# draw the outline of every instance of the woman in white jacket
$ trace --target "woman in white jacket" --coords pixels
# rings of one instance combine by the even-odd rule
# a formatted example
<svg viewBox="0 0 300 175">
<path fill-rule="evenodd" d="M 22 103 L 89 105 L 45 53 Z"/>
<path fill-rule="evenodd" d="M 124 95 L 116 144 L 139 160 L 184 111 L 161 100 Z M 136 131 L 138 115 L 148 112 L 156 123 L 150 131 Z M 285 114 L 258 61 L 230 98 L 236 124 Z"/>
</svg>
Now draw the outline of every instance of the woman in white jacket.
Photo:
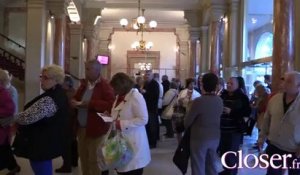
<svg viewBox="0 0 300 175">
<path fill-rule="evenodd" d="M 196 98 L 201 96 L 199 92 L 198 92 L 194 89 L 195 83 L 195 79 L 191 78 L 187 78 L 189 79 L 186 79 L 186 88 L 179 93 L 177 101 L 177 105 L 185 108 L 186 114 L 189 110 L 189 107 L 190 109 L 192 103 Z M 179 121 L 178 119 L 174 121 L 174 129 L 176 133 L 177 137 L 178 143 L 181 141 L 184 127 L 183 122 L 185 121 L 181 117 Z"/>
<path fill-rule="evenodd" d="M 132 160 L 125 166 L 117 169 L 119 175 L 143 175 L 143 168 L 147 166 L 151 159 L 149 145 L 146 133 L 145 126 L 148 121 L 148 114 L 146 104 L 144 99 L 137 89 L 133 88 L 134 83 L 129 76 L 124 73 L 116 73 L 113 77 L 110 83 L 114 90 L 117 96 L 112 108 L 111 114 L 115 120 L 115 127 L 122 132 L 123 136 L 128 139 L 132 146 L 134 151 L 134 155 Z"/>
</svg>

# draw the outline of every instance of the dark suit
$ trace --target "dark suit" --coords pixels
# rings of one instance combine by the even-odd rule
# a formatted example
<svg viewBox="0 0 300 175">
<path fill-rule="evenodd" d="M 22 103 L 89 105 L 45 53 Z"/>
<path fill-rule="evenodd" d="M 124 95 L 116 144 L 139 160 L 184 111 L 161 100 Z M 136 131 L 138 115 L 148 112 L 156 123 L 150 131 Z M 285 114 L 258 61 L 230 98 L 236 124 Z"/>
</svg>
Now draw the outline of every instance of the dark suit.
<svg viewBox="0 0 300 175">
<path fill-rule="evenodd" d="M 164 93 L 165 94 L 170 88 L 170 81 L 169 80 L 165 80 L 162 82 Z"/>
<path fill-rule="evenodd" d="M 152 148 L 156 147 L 158 133 L 159 131 L 158 111 L 159 87 L 159 84 L 154 80 L 150 80 L 152 81 L 145 83 L 145 85 L 144 87 L 146 92 L 143 95 L 146 102 L 147 107 L 148 111 L 149 118 L 146 128 L 148 138 L 150 147 Z"/>
</svg>

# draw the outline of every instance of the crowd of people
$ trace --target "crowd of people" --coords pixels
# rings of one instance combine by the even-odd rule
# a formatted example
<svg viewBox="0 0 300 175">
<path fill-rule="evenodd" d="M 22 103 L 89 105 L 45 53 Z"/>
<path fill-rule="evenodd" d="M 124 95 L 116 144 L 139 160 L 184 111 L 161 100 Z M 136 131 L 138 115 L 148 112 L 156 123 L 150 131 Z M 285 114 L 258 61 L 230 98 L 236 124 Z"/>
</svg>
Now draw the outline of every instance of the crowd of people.
<svg viewBox="0 0 300 175">
<path fill-rule="evenodd" d="M 160 131 L 160 124 L 166 127 L 165 137 L 172 138 L 176 135 L 178 143 L 183 142 L 182 135 L 188 130 L 190 131 L 189 146 L 192 175 L 235 175 L 239 172 L 237 168 L 233 168 L 239 161 L 238 157 L 231 154 L 225 158 L 226 167 L 224 166 L 222 172 L 218 172 L 214 165 L 224 153 L 230 151 L 237 152 L 243 143 L 243 137 L 250 134 L 255 124 L 259 131 L 259 136 L 254 147 L 262 151 L 264 143 L 267 143 L 266 153 L 270 156 L 276 154 L 292 154 L 287 163 L 291 164 L 294 159 L 300 160 L 300 136 L 298 130 L 300 126 L 299 112 L 300 98 L 300 72 L 289 72 L 284 75 L 278 92 L 272 92 L 271 76 L 265 75 L 265 84 L 256 80 L 253 85 L 255 89 L 253 93 L 248 95 L 243 77 L 230 77 L 226 83 L 223 79 L 212 73 L 207 73 L 197 78 L 188 78 L 184 88 L 179 79 L 174 78 L 169 81 L 167 75 L 163 75 L 160 83 L 160 75 L 149 70 L 145 71 L 144 76 L 139 76 L 135 79 L 124 73 L 116 73 L 109 82 L 101 77 L 101 64 L 96 60 L 90 60 L 85 63 L 86 78 L 80 81 L 80 86 L 75 90 L 71 76 L 66 75 L 60 66 L 52 65 L 43 68 L 40 76 L 41 88 L 44 92 L 27 103 L 22 111 L 18 112 L 18 97 L 16 89 L 10 84 L 11 76 L 7 71 L 0 69 L 0 170 L 9 169 L 8 175 L 13 175 L 20 171 L 20 167 L 15 160 L 14 155 L 29 159 L 32 170 L 37 175 L 52 175 L 52 159 L 62 156 L 64 165 L 55 171 L 59 173 L 70 173 L 73 166 L 78 166 L 79 157 L 83 175 L 108 175 L 110 171 L 115 171 L 121 175 L 142 175 L 145 167 L 150 163 L 151 159 L 150 149 L 156 149 L 161 136 Z M 129 142 L 133 151 L 133 155 L 129 163 L 113 170 L 101 169 L 98 165 L 97 149 L 106 142 L 106 133 L 112 128 L 121 133 Z M 268 167 L 267 175 L 275 175 L 282 174 L 285 170 Z M 113 122 L 106 122 L 98 116 L 99 112 L 113 118 Z M 11 125 L 16 125 L 17 130 L 14 140 L 11 139 Z M 300 174 L 300 169 L 289 169 L 290 174 Z M 276 160 L 275 165 L 283 164 L 282 160 Z"/>
</svg>

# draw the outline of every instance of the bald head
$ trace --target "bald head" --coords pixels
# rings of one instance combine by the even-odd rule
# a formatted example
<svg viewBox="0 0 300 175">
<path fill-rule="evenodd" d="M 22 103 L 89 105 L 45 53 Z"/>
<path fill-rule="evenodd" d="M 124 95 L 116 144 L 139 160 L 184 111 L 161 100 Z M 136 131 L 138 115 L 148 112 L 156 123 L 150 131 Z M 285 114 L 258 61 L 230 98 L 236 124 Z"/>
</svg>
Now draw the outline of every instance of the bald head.
<svg viewBox="0 0 300 175">
<path fill-rule="evenodd" d="M 291 71 L 293 72 L 289 72 L 285 74 L 284 83 L 284 91 L 285 93 L 293 95 L 293 94 L 297 94 L 299 92 L 300 82 L 300 73 L 296 71 Z"/>
<path fill-rule="evenodd" d="M 95 58 L 94 60 L 90 60 L 85 63 L 86 79 L 92 82 L 96 81 L 100 76 L 101 70 L 101 65 Z"/>
</svg>

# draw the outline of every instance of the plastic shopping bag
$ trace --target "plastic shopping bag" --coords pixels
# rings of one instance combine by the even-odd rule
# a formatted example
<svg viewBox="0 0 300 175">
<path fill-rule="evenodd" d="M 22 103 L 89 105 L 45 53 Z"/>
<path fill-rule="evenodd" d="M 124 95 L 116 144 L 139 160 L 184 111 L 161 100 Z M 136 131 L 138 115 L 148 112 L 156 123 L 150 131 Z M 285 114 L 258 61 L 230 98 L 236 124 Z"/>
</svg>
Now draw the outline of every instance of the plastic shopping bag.
<svg viewBox="0 0 300 175">
<path fill-rule="evenodd" d="M 103 144 L 98 147 L 97 152 L 98 165 L 100 169 L 105 170 L 109 169 L 113 169 L 125 166 L 126 165 L 132 160 L 133 156 L 133 150 L 131 145 L 127 139 L 118 131 L 115 132 L 117 133 L 111 132 L 110 132 L 108 138 L 107 136 Z"/>
</svg>

